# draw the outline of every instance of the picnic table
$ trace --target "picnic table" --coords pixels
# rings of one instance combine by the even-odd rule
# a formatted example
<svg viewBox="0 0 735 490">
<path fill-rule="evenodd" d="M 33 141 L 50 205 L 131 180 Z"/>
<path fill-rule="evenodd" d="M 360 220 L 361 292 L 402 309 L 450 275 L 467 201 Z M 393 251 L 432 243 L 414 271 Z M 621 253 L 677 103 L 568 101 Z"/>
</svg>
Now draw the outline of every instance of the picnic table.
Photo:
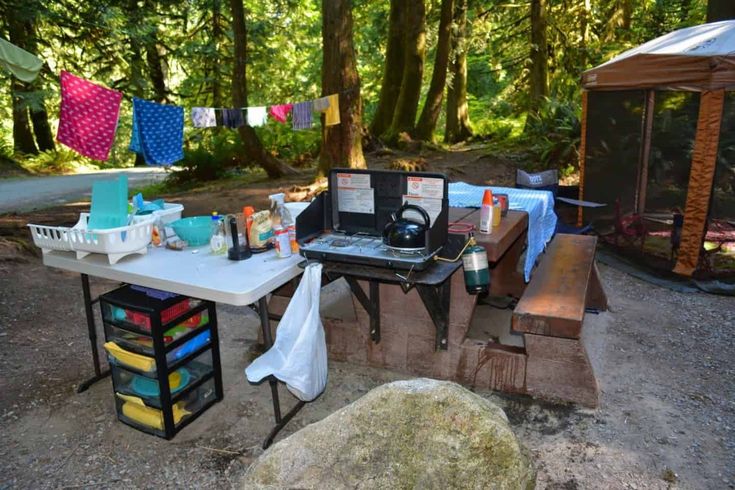
<svg viewBox="0 0 735 490">
<path fill-rule="evenodd" d="M 473 338 L 469 331 L 479 296 L 466 293 L 460 263 L 437 263 L 414 275 L 383 268 L 324 261 L 323 271 L 332 278 L 345 277 L 351 293 L 353 318 L 325 310 L 323 317 L 330 359 L 401 371 L 414 375 L 453 380 L 473 387 L 534 395 L 549 399 L 571 401 L 594 407 L 598 402 L 598 386 L 584 346 L 582 324 L 586 311 L 606 309 L 606 300 L 594 261 L 596 237 L 557 234 L 540 257 L 530 282 L 526 282 L 521 257 L 528 241 L 529 215 L 523 211 L 511 210 L 490 235 L 475 234 L 478 243 L 486 249 L 490 272 L 490 294 L 515 298 L 518 302 L 505 328 L 523 337 L 524 346 L 505 345 L 487 338 Z M 479 225 L 479 210 L 450 207 L 450 222 Z M 269 304 L 276 318 L 288 305 L 288 294 L 277 290 Z M 435 293 L 427 294 L 427 288 L 434 288 Z M 460 244 L 467 236 L 460 234 Z"/>
</svg>

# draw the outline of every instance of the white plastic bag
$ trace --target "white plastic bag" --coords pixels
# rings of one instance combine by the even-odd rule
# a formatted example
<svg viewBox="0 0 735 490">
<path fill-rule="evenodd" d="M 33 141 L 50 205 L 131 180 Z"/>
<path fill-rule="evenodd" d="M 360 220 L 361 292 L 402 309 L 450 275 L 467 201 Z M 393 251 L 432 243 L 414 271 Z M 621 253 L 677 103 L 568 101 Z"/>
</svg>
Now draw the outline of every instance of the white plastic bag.
<svg viewBox="0 0 735 490">
<path fill-rule="evenodd" d="M 279 324 L 276 334 L 276 339 L 272 348 L 256 359 L 244 370 L 248 380 L 255 383 L 270 375 L 286 383 L 288 389 L 299 399 L 305 401 L 312 401 L 325 389 L 327 381 L 327 356 L 325 335 L 319 312 L 322 264 L 311 264 L 306 267 L 300 283 L 287 308 Z"/>
</svg>

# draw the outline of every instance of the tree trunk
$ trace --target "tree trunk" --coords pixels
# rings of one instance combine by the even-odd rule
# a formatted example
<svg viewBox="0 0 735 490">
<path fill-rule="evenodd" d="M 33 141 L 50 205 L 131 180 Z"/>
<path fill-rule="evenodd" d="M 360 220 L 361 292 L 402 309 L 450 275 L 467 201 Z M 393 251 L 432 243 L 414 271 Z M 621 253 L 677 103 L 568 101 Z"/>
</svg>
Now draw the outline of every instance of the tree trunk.
<svg viewBox="0 0 735 490">
<path fill-rule="evenodd" d="M 628 31 L 631 27 L 632 23 L 633 5 L 633 0 L 622 0 L 622 26 L 623 30 Z M 629 37 L 628 33 L 625 35 Z"/>
<path fill-rule="evenodd" d="M 545 4 L 545 0 L 531 0 L 531 48 L 530 57 L 531 61 L 530 80 L 530 93 L 529 110 L 535 112 L 539 109 L 544 97 L 548 95 L 547 70 L 547 40 L 546 31 L 547 27 Z"/>
<path fill-rule="evenodd" d="M 404 64 L 400 90 L 393 115 L 391 125 L 385 136 L 386 141 L 395 143 L 402 132 L 413 134 L 415 126 L 422 81 L 425 52 L 426 33 L 425 28 L 425 19 L 426 15 L 424 0 L 411 0 L 406 7 L 404 20 Z"/>
<path fill-rule="evenodd" d="M 167 92 L 165 82 L 165 77 L 162 63 L 163 61 L 158 50 L 157 34 L 154 32 L 150 41 L 146 42 L 146 55 L 147 67 L 149 72 L 149 76 L 153 86 L 155 100 L 162 103 L 166 100 Z"/>
<path fill-rule="evenodd" d="M 246 68 L 247 46 L 247 33 L 244 14 L 243 0 L 230 0 L 233 21 L 232 21 L 234 41 L 234 64 L 232 84 L 232 99 L 233 107 L 247 107 L 247 91 Z M 266 152 L 255 131 L 252 127 L 247 125 L 237 128 L 248 158 L 262 167 L 270 178 L 277 178 L 287 174 L 298 174 L 296 170 Z"/>
<path fill-rule="evenodd" d="M 29 107 L 36 143 L 40 151 L 44 151 L 55 150 L 55 145 L 53 135 L 49 123 L 43 95 L 38 98 L 37 103 L 33 104 Z M 25 24 L 26 45 L 22 47 L 32 53 L 37 53 L 37 40 L 33 21 L 29 19 Z M 33 91 L 39 94 L 43 94 L 41 83 L 42 74 L 48 69 L 45 65 L 44 69 L 39 73 L 39 77 L 27 86 L 29 92 Z"/>
<path fill-rule="evenodd" d="M 587 54 L 589 34 L 589 24 L 592 19 L 591 14 L 591 0 L 581 0 L 582 10 L 580 17 L 580 43 L 579 47 L 580 55 L 580 69 L 586 69 L 588 57 Z"/>
<path fill-rule="evenodd" d="M 136 35 L 135 30 L 142 22 L 141 9 L 138 8 L 137 0 L 128 0 L 127 10 L 128 16 L 128 27 L 131 33 L 128 39 L 130 46 L 130 59 L 129 63 L 130 69 L 130 90 L 132 95 L 139 98 L 144 98 L 143 59 L 141 53 L 142 47 Z M 141 153 L 136 153 L 134 167 L 145 167 L 146 165 L 144 157 Z"/>
<path fill-rule="evenodd" d="M 340 112 L 340 125 L 322 126 L 322 141 L 319 165 L 319 176 L 326 176 L 331 168 L 337 166 L 344 166 L 352 168 L 367 168 L 362 149 L 362 112 L 359 76 L 356 65 L 353 38 L 352 0 L 322 0 L 322 39 L 323 43 L 322 90 L 323 95 L 339 94 Z"/>
<path fill-rule="evenodd" d="M 713 22 L 725 20 L 735 19 L 735 2 L 732 0 L 708 0 L 706 22 Z"/>
<path fill-rule="evenodd" d="M 27 106 L 25 99 L 25 91 L 22 82 L 11 76 L 11 89 L 13 122 L 13 133 L 14 151 L 27 154 L 37 154 L 38 150 L 36 147 L 29 122 Z"/>
<path fill-rule="evenodd" d="M 212 78 L 211 86 L 212 102 L 214 107 L 223 107 L 220 79 L 221 75 L 220 71 L 219 46 L 220 39 L 222 38 L 221 11 L 221 5 L 220 0 L 213 0 L 212 11 L 212 34 L 211 38 L 212 48 L 211 68 Z"/>
<path fill-rule="evenodd" d="M 44 151 L 55 150 L 55 145 L 48 119 L 48 114 L 42 100 L 39 108 L 31 108 L 30 115 L 36 140 L 39 150 Z"/>
<path fill-rule="evenodd" d="M 447 91 L 446 126 L 444 140 L 448 143 L 454 143 L 465 140 L 472 136 L 467 99 L 467 63 L 466 24 L 467 0 L 457 0 L 454 12 L 454 20 L 455 28 L 452 38 L 452 46 L 453 58 L 450 64 L 450 71 L 452 75 L 452 79 Z"/>
<path fill-rule="evenodd" d="M 426 100 L 415 131 L 415 137 L 420 140 L 433 141 L 433 136 L 441 110 L 448 66 L 451 42 L 451 35 L 454 0 L 442 0 L 440 21 L 434 68 L 430 85 Z"/>
<path fill-rule="evenodd" d="M 27 103 L 28 84 L 22 82 L 13 76 L 10 77 L 11 88 L 10 92 L 12 104 L 13 126 L 13 142 L 15 151 L 27 154 L 37 154 L 38 152 L 31 130 L 28 114 L 28 101 Z M 15 45 L 22 48 L 26 48 L 27 38 L 23 19 L 11 16 L 8 20 L 9 40 Z"/>
<path fill-rule="evenodd" d="M 404 30 L 403 13 L 405 8 L 403 0 L 391 0 L 390 5 L 389 27 L 383 78 L 379 102 L 370 129 L 373 136 L 380 137 L 390 126 L 400 90 L 404 60 L 403 31 Z"/>
</svg>

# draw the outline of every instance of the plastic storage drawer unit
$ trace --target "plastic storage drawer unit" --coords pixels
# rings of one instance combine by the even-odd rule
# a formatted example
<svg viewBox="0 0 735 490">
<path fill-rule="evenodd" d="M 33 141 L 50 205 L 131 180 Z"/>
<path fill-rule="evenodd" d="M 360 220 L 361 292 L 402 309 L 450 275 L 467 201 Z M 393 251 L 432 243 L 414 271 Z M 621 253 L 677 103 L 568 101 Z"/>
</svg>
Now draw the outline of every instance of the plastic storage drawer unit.
<svg viewBox="0 0 735 490">
<path fill-rule="evenodd" d="M 180 430 L 223 396 L 215 303 L 186 297 L 172 293 L 133 286 L 124 286 L 99 297 L 106 339 L 105 347 L 111 367 L 118 419 L 129 426 L 170 440 Z"/>
</svg>

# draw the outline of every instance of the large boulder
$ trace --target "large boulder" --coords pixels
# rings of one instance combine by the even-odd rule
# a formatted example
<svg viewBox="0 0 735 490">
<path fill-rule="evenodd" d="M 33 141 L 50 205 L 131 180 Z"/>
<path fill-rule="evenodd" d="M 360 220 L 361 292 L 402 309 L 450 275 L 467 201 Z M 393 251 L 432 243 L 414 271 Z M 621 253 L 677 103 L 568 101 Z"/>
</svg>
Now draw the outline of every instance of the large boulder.
<svg viewBox="0 0 735 490">
<path fill-rule="evenodd" d="M 501 408 L 455 383 L 428 379 L 415 379 L 387 384 L 373 390 L 360 399 L 316 423 L 310 425 L 274 445 L 257 459 L 245 475 L 244 488 L 393 489 L 415 488 L 420 489 L 531 489 L 535 487 L 535 469 L 526 452 L 514 435 Z"/>
</svg>

